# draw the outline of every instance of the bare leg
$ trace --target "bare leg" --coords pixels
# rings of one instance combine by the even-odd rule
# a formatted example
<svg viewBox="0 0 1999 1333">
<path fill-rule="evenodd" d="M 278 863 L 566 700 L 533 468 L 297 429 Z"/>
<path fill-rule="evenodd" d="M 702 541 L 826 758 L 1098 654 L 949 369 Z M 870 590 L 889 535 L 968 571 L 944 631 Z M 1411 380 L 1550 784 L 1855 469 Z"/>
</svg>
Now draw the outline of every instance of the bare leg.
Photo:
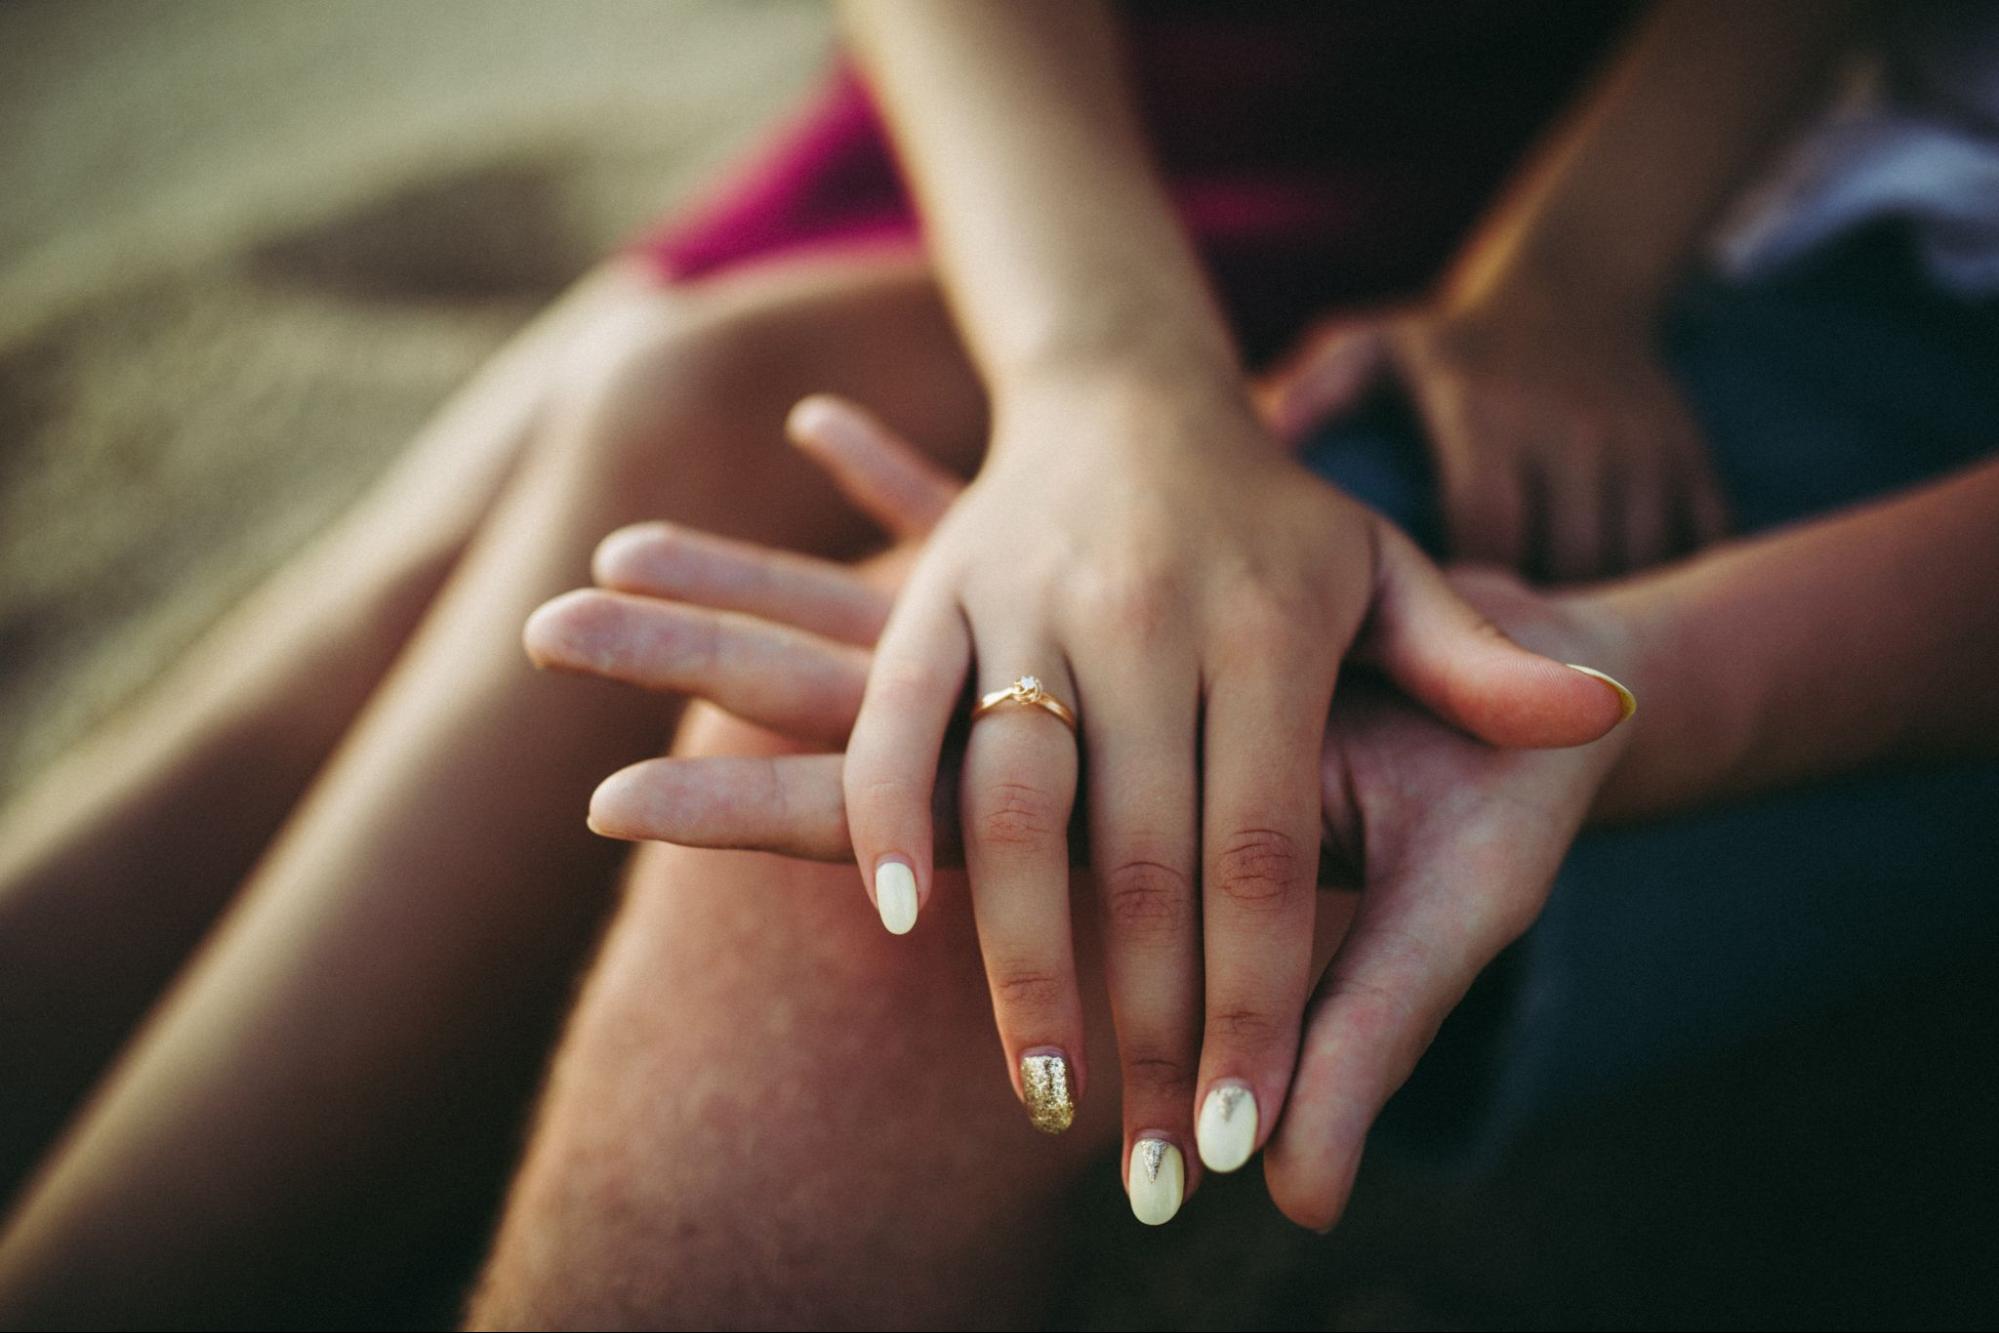
<svg viewBox="0 0 1999 1333">
<path fill-rule="evenodd" d="M 641 302 L 658 305 L 658 291 L 629 276 L 607 272 L 586 282 L 523 333 L 447 405 L 367 498 L 207 634 L 158 687 L 45 774 L 0 820 L 0 1065 L 9 1069 L 8 1095 L 0 1100 L 0 1199 L 7 1196 L 226 905 L 406 641 L 509 475 L 549 394 L 559 350 Z"/>
<path fill-rule="evenodd" d="M 708 287 L 694 307 L 669 302 L 575 355 L 593 366 L 538 416 L 532 448 L 419 630 L 218 932 L 120 1063 L 0 1241 L 0 1315 L 10 1322 L 308 1317 L 315 1283 L 367 1305 L 402 1257 L 477 1214 L 511 1139 L 565 987 L 602 908 L 613 851 L 582 830 L 584 796 L 603 772 L 659 747 L 671 717 L 650 700 L 531 673 L 518 650 L 519 625 L 535 603 L 586 578 L 588 551 L 606 530 L 640 517 L 667 517 L 755 539 L 822 550 L 852 549 L 862 532 L 815 473 L 779 441 L 782 413 L 803 392 L 831 388 L 875 403 L 914 436 L 976 449 L 981 402 L 926 279 L 911 263 L 800 267 Z"/>
<path fill-rule="evenodd" d="M 1079 920 L 1079 958 L 1090 1015 L 1092 1083 L 1074 1128 L 1056 1140 L 1035 1133 L 1009 1092 L 961 874 L 941 874 L 935 902 L 914 934 L 896 939 L 880 929 L 853 870 L 750 855 L 649 846 L 634 863 L 624 902 L 566 1038 L 471 1321 L 478 1327 L 969 1327 L 1035 1324 L 1045 1312 L 1065 1220 L 1060 1196 L 1086 1164 L 1117 1148 L 1119 1092 L 1092 932 Z M 689 720 L 683 751 L 776 753 L 778 740 L 705 710 Z"/>
</svg>

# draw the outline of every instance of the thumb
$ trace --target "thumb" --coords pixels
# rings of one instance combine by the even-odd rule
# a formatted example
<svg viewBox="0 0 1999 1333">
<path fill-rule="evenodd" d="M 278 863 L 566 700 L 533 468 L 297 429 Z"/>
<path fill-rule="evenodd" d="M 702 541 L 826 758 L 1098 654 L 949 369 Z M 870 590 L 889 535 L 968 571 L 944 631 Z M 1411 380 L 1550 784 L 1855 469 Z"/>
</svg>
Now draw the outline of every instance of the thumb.
<svg viewBox="0 0 1999 1333">
<path fill-rule="evenodd" d="M 788 437 L 827 471 L 838 488 L 865 513 L 898 538 L 925 536 L 937 523 L 962 488 L 961 481 L 860 406 L 831 394 L 814 394 L 794 405 L 785 424 Z"/>
<path fill-rule="evenodd" d="M 1383 525 L 1382 566 L 1375 609 L 1357 655 L 1383 672 L 1397 687 L 1441 719 L 1492 745 L 1513 748 L 1567 747 L 1598 740 L 1631 715 L 1637 704 L 1626 688 L 1601 672 L 1541 655 L 1517 644 L 1458 595 L 1441 573 L 1405 536 Z"/>
<path fill-rule="evenodd" d="M 1293 445 L 1322 422 L 1357 405 L 1389 367 L 1390 347 L 1382 321 L 1371 318 L 1335 324 L 1314 334 L 1303 349 L 1261 382 L 1256 395 L 1266 424 L 1281 439 Z"/>
</svg>

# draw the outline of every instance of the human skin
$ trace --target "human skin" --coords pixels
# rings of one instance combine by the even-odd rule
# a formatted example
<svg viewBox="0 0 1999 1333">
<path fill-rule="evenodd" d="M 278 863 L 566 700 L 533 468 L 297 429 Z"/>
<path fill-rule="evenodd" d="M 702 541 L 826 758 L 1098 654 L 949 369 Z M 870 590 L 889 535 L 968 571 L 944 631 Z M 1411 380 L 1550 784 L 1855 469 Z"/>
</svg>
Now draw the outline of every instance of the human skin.
<svg viewBox="0 0 1999 1333">
<path fill-rule="evenodd" d="M 1369 1125 L 1478 971 L 1534 919 L 1567 846 L 1584 820 L 1644 817 L 1879 762 L 1999 753 L 1999 706 L 1980 682 L 1985 653 L 1999 646 L 1999 613 L 1950 584 L 1945 571 L 1979 570 L 1986 585 L 1999 574 L 1999 464 L 1987 464 L 1926 487 L 1712 555 L 1672 571 L 1555 599 L 1489 572 L 1460 575 L 1465 591 L 1506 630 L 1554 651 L 1590 650 L 1642 683 L 1647 707 L 1611 740 L 1565 752 L 1504 752 L 1477 743 L 1377 689 L 1336 712 L 1323 752 L 1323 818 L 1362 888 L 1358 910 L 1321 984 L 1289 1110 L 1265 1163 L 1273 1194 L 1288 1216 L 1312 1226 L 1331 1225 L 1344 1202 Z M 751 764 L 720 759 L 652 761 L 607 780 L 593 804 L 593 824 L 611 834 L 835 857 L 845 849 L 836 755 Z M 684 619 L 704 600 L 702 579 L 687 576 L 690 539 L 643 530 L 606 544 L 599 577 L 620 592 L 575 594 L 545 608 L 529 626 L 529 648 L 550 665 L 644 683 L 646 665 L 688 632 Z M 817 733 L 835 734 L 859 690 L 860 661 L 807 633 L 771 643 L 765 668 L 825 672 Z M 901 505 L 924 481 L 921 461 L 878 431 L 873 458 L 814 448 L 862 481 L 847 488 Z M 759 583 L 758 603 L 706 628 L 717 644 L 768 631 L 750 612 L 789 623 L 824 592 L 803 576 L 777 572 Z M 1865 655 L 1842 652 L 1855 614 L 1884 631 Z M 762 553 L 719 547 L 708 558 L 762 566 Z M 900 475 L 916 484 L 883 485 L 868 478 Z M 739 695 L 737 707 L 757 713 L 757 699 Z M 698 678 L 676 683 L 709 694 Z"/>
</svg>

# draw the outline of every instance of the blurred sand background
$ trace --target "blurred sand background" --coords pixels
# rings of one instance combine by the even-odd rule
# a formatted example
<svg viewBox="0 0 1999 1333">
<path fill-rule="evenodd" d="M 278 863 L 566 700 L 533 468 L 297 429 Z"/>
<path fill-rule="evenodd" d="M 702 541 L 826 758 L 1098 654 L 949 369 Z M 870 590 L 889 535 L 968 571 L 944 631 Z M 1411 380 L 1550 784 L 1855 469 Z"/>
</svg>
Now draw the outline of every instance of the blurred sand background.
<svg viewBox="0 0 1999 1333">
<path fill-rule="evenodd" d="M 453 386 L 564 285 L 735 155 L 808 86 L 830 40 L 826 10 L 802 0 L 366 0 L 278 4 L 239 0 L 19 0 L 0 6 L 0 799 L 146 683 L 214 617 L 365 487 Z"/>
</svg>

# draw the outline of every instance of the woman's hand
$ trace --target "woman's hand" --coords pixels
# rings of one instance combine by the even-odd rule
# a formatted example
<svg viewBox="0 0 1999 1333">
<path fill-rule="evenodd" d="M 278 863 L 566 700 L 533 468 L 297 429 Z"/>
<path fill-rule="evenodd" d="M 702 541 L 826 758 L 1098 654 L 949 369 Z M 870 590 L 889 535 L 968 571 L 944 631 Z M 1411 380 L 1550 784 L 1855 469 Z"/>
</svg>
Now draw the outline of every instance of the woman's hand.
<svg viewBox="0 0 1999 1333">
<path fill-rule="evenodd" d="M 1386 379 L 1399 381 L 1424 425 L 1432 451 L 1452 554 L 1458 558 L 1487 561 L 1563 583 L 1642 568 L 1721 537 L 1727 529 L 1727 509 L 1699 432 L 1655 351 L 1649 321 L 1636 315 L 1559 307 L 1549 296 L 1509 294 L 1470 305 L 1447 302 L 1331 320 L 1320 326 L 1260 389 L 1262 408 L 1278 434 L 1294 440 L 1354 405 Z"/>
<path fill-rule="evenodd" d="M 847 752 L 844 805 L 858 861 L 888 927 L 908 930 L 931 889 L 932 801 L 944 738 L 967 704 L 1030 673 L 1081 716 L 1081 742 L 1039 708 L 1006 707 L 970 727 L 958 793 L 965 857 L 998 1026 L 1017 1090 L 1042 1128 L 1061 1129 L 1083 1084 L 1081 1012 L 1070 935 L 1068 826 L 1081 772 L 1086 774 L 1092 861 L 1102 893 L 1106 955 L 1123 1068 L 1128 1137 L 1196 1142 L 1209 1169 L 1235 1170 L 1262 1144 L 1284 1103 L 1309 986 L 1320 825 L 1316 776 L 1319 746 L 1342 657 L 1366 623 L 1366 653 L 1400 688 L 1452 723 L 1497 744 L 1574 744 L 1601 736 L 1620 716 L 1614 693 L 1494 635 L 1397 531 L 1284 457 L 1240 401 L 1157 385 L 1140 392 L 1063 389 L 1009 396 L 999 405 L 992 461 L 946 513 L 915 562 L 882 636 Z"/>
</svg>

